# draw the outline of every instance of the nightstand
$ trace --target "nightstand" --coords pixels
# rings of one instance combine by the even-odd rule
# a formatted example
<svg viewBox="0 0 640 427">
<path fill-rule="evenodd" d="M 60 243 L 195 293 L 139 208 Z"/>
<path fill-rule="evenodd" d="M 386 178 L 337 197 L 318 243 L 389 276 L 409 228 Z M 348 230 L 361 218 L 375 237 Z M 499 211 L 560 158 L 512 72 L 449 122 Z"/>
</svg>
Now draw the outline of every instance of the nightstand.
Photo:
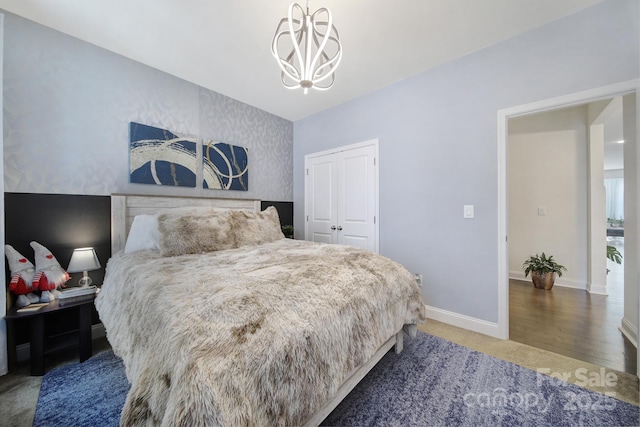
<svg viewBox="0 0 640 427">
<path fill-rule="evenodd" d="M 8 363 L 10 371 L 15 368 L 16 361 L 15 323 L 29 319 L 31 323 L 30 328 L 30 371 L 32 376 L 41 376 L 45 373 L 44 354 L 77 345 L 80 363 L 92 357 L 91 325 L 92 321 L 92 309 L 95 297 L 91 297 L 80 301 L 72 301 L 60 307 L 58 299 L 52 302 L 36 311 L 19 312 L 17 307 L 10 308 L 5 317 L 7 325 Z M 45 337 L 45 323 L 48 315 L 64 310 L 75 310 L 78 314 L 78 330 L 52 337 Z"/>
</svg>

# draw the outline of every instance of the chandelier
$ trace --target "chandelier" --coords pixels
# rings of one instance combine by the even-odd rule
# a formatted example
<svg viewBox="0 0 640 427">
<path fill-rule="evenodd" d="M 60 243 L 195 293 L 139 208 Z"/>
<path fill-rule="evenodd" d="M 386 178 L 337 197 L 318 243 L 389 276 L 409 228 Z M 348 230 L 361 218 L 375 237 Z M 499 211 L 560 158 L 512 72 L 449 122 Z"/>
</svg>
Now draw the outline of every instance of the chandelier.
<svg viewBox="0 0 640 427">
<path fill-rule="evenodd" d="M 327 90 L 333 86 L 335 79 L 334 73 L 340 62 L 342 55 L 342 48 L 337 31 L 332 22 L 331 12 L 326 8 L 322 8 L 310 15 L 307 1 L 306 12 L 299 4 L 293 3 L 289 6 L 288 17 L 282 19 L 277 28 L 272 43 L 272 53 L 281 68 L 281 81 L 286 88 L 295 89 L 303 87 L 305 95 L 310 87 L 319 90 Z M 286 52 L 286 56 L 279 55 L 280 50 Z"/>
</svg>

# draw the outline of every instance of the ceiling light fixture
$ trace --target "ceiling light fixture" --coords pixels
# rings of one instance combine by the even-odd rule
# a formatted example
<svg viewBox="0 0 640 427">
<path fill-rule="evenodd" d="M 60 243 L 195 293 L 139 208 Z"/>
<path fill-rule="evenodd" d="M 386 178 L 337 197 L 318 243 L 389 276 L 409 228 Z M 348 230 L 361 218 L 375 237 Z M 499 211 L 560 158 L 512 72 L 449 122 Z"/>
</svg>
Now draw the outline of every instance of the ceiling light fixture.
<svg viewBox="0 0 640 427">
<path fill-rule="evenodd" d="M 319 90 L 327 90 L 333 86 L 335 79 L 335 71 L 341 61 L 342 53 L 342 48 L 338 33 L 333 23 L 331 12 L 326 8 L 321 8 L 312 14 L 309 13 L 307 0 L 306 12 L 299 4 L 293 3 L 289 6 L 288 17 L 281 20 L 276 30 L 272 43 L 272 53 L 281 68 L 281 81 L 286 88 L 295 89 L 303 87 L 305 95 L 310 87 Z M 278 53 L 281 49 L 288 53 L 284 57 Z"/>
</svg>

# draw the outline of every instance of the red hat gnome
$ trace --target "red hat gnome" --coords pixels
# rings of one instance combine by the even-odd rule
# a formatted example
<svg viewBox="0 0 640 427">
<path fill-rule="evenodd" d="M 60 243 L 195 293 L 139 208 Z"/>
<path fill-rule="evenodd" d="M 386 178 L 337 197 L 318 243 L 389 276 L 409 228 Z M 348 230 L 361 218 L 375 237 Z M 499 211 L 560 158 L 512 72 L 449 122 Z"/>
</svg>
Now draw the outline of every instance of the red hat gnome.
<svg viewBox="0 0 640 427">
<path fill-rule="evenodd" d="M 42 291 L 40 301 L 43 302 L 50 302 L 57 298 L 58 293 L 57 288 L 63 285 L 70 279 L 70 275 L 62 268 L 57 260 L 46 247 L 32 240 L 30 244 L 33 249 L 35 254 L 36 272 L 33 281 L 33 285 Z"/>
<path fill-rule="evenodd" d="M 9 290 L 18 296 L 16 303 L 16 307 L 23 307 L 39 301 L 39 297 L 32 292 L 38 289 L 33 287 L 32 283 L 35 273 L 34 265 L 25 257 L 23 256 L 10 245 L 5 245 L 5 252 L 11 273 L 11 280 L 9 286 Z"/>
</svg>

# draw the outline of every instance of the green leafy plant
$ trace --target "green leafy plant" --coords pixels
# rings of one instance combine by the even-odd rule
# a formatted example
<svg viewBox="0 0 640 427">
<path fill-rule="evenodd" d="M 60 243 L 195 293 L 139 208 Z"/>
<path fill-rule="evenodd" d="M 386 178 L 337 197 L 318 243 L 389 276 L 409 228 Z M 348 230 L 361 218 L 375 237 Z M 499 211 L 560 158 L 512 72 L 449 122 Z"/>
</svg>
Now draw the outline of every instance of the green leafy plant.
<svg viewBox="0 0 640 427">
<path fill-rule="evenodd" d="M 281 228 L 284 235 L 287 236 L 292 236 L 294 233 L 294 229 L 293 225 L 283 225 Z"/>
<path fill-rule="evenodd" d="M 567 271 L 565 267 L 559 264 L 553 259 L 553 254 L 547 257 L 543 251 L 541 255 L 536 254 L 535 256 L 532 256 L 523 263 L 523 267 L 525 272 L 525 278 L 530 274 L 528 273 L 534 272 L 543 275 L 547 273 L 556 273 L 561 278 L 563 271 Z"/>
<path fill-rule="evenodd" d="M 622 262 L 622 257 L 621 253 L 617 250 L 617 248 L 613 246 L 607 245 L 607 258 L 612 261 L 618 263 L 616 264 L 621 264 Z"/>
</svg>

